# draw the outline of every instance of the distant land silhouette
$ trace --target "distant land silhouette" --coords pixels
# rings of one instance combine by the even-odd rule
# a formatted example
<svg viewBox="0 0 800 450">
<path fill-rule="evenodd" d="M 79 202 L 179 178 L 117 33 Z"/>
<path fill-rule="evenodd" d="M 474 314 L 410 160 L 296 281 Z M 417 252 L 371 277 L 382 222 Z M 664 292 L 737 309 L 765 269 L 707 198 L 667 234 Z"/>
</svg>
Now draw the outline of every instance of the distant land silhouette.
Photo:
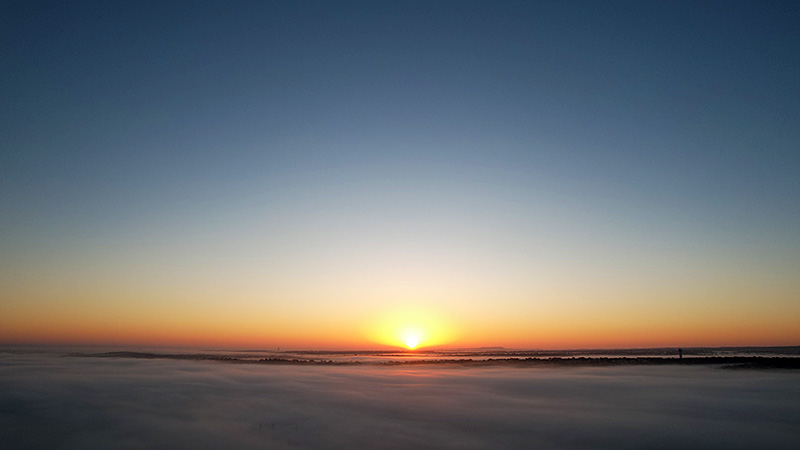
<svg viewBox="0 0 800 450">
<path fill-rule="evenodd" d="M 717 365 L 727 368 L 782 369 L 800 369 L 800 346 L 788 347 L 746 347 L 684 348 L 680 354 L 677 348 L 596 350 L 507 350 L 497 347 L 440 351 L 330 351 L 311 350 L 278 352 L 238 351 L 223 353 L 172 353 L 117 351 L 94 353 L 68 353 L 68 357 L 109 358 L 163 359 L 208 361 L 245 364 L 288 364 L 311 365 L 383 365 L 468 366 L 472 367 L 502 365 L 513 367 L 554 366 L 608 366 L 631 365 Z"/>
</svg>

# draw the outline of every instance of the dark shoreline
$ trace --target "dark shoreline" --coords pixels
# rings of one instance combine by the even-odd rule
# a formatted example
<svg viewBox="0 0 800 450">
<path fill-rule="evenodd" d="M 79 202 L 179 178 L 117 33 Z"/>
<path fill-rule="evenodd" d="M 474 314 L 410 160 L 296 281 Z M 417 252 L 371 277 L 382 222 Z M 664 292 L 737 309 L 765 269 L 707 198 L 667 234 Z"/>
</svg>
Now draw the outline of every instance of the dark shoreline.
<svg viewBox="0 0 800 450">
<path fill-rule="evenodd" d="M 728 369 L 800 369 L 800 358 L 795 357 L 733 356 L 703 356 L 682 358 L 649 356 L 643 357 L 507 357 L 476 359 L 469 358 L 449 359 L 366 361 L 355 361 L 323 359 L 306 359 L 275 357 L 256 359 L 247 359 L 228 355 L 192 354 L 168 354 L 144 352 L 117 351 L 97 353 L 69 353 L 66 357 L 105 358 L 155 359 L 207 361 L 242 364 L 313 365 L 340 366 L 436 366 L 487 367 L 497 366 L 512 367 L 545 367 L 626 366 L 653 366 L 676 365 L 685 366 L 716 365 Z"/>
</svg>

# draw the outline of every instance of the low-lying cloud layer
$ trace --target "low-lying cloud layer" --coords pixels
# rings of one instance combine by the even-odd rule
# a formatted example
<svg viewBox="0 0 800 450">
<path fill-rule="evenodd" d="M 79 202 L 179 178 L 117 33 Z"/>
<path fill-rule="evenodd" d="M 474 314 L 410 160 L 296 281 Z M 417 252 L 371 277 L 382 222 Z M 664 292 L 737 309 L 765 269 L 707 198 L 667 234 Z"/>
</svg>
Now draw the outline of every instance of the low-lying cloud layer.
<svg viewBox="0 0 800 450">
<path fill-rule="evenodd" d="M 511 368 L 265 366 L 167 360 L 61 358 L 56 356 L 0 354 L 0 441 L 5 449 L 225 449 L 359 449 L 575 449 L 704 448 L 709 449 L 794 448 L 800 440 L 800 373 L 779 371 L 729 371 L 706 367 Z"/>
</svg>

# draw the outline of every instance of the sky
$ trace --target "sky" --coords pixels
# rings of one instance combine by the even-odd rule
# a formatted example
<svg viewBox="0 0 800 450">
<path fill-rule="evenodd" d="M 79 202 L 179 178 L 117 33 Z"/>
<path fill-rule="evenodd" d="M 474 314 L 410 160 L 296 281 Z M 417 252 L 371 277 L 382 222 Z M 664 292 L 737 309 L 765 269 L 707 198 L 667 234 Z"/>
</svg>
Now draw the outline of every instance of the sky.
<svg viewBox="0 0 800 450">
<path fill-rule="evenodd" d="M 210 346 L 256 348 L 372 348 L 403 345 L 411 336 L 422 347 L 585 348 L 744 345 L 799 345 L 800 329 L 800 6 L 797 2 L 589 2 L 415 2 L 10 2 L 0 5 L 0 323 L 0 342 Z"/>
</svg>

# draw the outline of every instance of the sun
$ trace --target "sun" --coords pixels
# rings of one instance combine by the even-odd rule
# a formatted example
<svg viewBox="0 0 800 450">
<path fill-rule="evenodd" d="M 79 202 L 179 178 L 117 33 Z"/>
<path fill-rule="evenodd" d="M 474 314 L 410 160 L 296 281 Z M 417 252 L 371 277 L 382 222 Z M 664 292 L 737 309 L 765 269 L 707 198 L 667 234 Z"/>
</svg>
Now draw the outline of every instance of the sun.
<svg viewBox="0 0 800 450">
<path fill-rule="evenodd" d="M 410 326 L 401 331 L 401 340 L 409 350 L 413 350 L 423 343 L 425 339 L 424 337 L 426 333 L 418 327 Z"/>
<path fill-rule="evenodd" d="M 417 350 L 434 346 L 439 346 L 454 340 L 454 331 L 447 321 L 440 315 L 430 311 L 426 308 L 416 307 L 406 307 L 402 309 L 389 310 L 385 314 L 370 321 L 365 327 L 365 333 L 370 341 L 389 346 L 409 350 Z"/>
</svg>

